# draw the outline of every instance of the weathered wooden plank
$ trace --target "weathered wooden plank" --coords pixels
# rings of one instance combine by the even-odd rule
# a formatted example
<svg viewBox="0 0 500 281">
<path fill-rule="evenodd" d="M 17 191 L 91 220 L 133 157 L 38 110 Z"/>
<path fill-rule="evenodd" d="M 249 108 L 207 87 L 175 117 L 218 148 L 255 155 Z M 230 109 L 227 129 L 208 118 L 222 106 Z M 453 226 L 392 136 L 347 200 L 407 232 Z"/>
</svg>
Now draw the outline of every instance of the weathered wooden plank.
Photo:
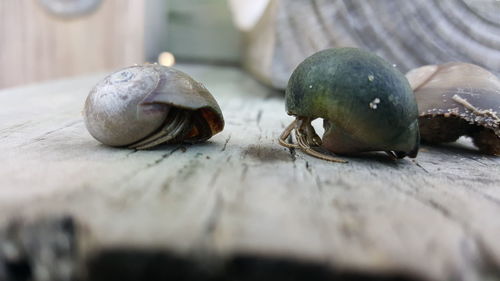
<svg viewBox="0 0 500 281">
<path fill-rule="evenodd" d="M 129 281 L 157 272 L 166 275 L 177 273 L 194 279 L 227 278 L 253 280 L 298 278 L 304 275 L 316 280 L 335 278 L 394 278 L 402 276 L 403 280 L 499 280 L 500 272 L 500 184 L 500 162 L 498 158 L 480 155 L 466 142 L 452 146 L 424 147 L 416 160 L 389 161 L 383 154 L 375 153 L 349 158 L 348 164 L 334 164 L 314 159 L 298 152 L 280 147 L 275 139 L 292 118 L 285 114 L 282 96 L 263 87 L 235 68 L 180 65 L 181 69 L 203 82 L 219 101 L 226 120 L 226 129 L 205 144 L 190 146 L 163 146 L 146 152 L 104 147 L 90 137 L 84 127 L 80 112 L 88 90 L 102 75 L 86 77 L 15 89 L 0 91 L 0 151 L 2 158 L 0 173 L 0 223 L 4 226 L 15 217 L 33 221 L 69 214 L 81 225 L 77 241 L 81 252 L 74 261 L 80 266 L 90 264 L 88 269 L 93 280 L 103 280 L 112 273 L 126 275 Z M 148 263 L 150 267 L 132 267 Z M 32 266 L 40 264 L 33 257 Z"/>
</svg>

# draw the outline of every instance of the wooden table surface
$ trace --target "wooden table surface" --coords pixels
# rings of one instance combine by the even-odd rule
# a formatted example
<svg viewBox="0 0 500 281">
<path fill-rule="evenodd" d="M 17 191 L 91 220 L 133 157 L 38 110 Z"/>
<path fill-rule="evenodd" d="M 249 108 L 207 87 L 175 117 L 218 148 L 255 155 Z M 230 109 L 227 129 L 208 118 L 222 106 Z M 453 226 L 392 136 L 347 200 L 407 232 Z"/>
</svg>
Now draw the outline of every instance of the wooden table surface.
<svg viewBox="0 0 500 281">
<path fill-rule="evenodd" d="M 480 155 L 466 142 L 448 146 L 434 147 L 424 146 L 416 160 L 406 159 L 393 162 L 380 152 L 349 158 L 347 165 L 325 162 L 279 146 L 276 139 L 292 118 L 285 114 L 283 95 L 263 87 L 237 68 L 194 65 L 177 65 L 204 83 L 220 103 L 226 122 L 225 130 L 202 145 L 164 145 L 148 152 L 107 147 L 96 142 L 88 133 L 82 121 L 81 111 L 88 91 L 104 74 L 83 77 L 0 91 L 0 225 L 4 230 L 0 236 L 0 280 L 17 280 L 14 276 L 27 276 L 35 280 L 68 280 L 77 275 L 84 280 L 162 280 L 168 277 L 180 280 L 500 280 L 500 158 Z"/>
</svg>

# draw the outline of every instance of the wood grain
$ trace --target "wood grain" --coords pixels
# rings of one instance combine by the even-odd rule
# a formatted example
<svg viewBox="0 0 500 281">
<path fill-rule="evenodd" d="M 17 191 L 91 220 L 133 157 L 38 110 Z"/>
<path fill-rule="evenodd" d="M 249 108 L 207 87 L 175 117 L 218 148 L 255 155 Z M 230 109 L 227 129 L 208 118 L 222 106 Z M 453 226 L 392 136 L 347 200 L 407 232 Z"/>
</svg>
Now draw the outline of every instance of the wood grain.
<svg viewBox="0 0 500 281">
<path fill-rule="evenodd" d="M 106 147 L 96 142 L 85 130 L 80 112 L 88 91 L 104 74 L 9 90 L 0 92 L 0 154 L 2 158 L 0 170 L 0 226 L 5 227 L 13 220 L 17 222 L 15 239 L 0 238 L 0 246 L 27 247 L 24 263 L 13 263 L 0 249 L 0 277 L 12 273 L 12 265 L 26 265 L 32 269 L 50 265 L 40 252 L 55 252 L 50 240 L 55 234 L 74 238 L 79 251 L 66 247 L 57 258 L 69 257 L 71 268 L 80 268 L 92 280 L 157 280 L 167 276 L 189 280 L 364 280 L 500 280 L 500 159 L 479 154 L 466 142 L 450 146 L 424 147 L 416 160 L 389 161 L 384 154 L 375 153 L 349 158 L 348 164 L 335 164 L 311 158 L 298 151 L 281 148 L 276 140 L 281 131 L 291 120 L 285 113 L 282 95 L 268 90 L 236 68 L 179 65 L 180 69 L 201 80 L 219 101 L 226 120 L 226 129 L 204 144 L 189 146 L 163 146 L 155 150 L 139 151 Z M 53 280 L 66 280 L 52 270 L 31 270 L 34 280 L 44 280 L 40 276 L 51 276 Z M 66 214 L 77 222 L 76 236 L 66 222 L 43 224 L 48 219 L 56 220 Z M 27 227 L 19 226 L 23 220 Z"/>
<path fill-rule="evenodd" d="M 74 19 L 67 19 L 59 18 L 46 12 L 36 0 L 8 0 L 0 2 L 0 88 L 8 87 L 50 79 L 112 69 L 144 61 L 144 1 L 124 0 L 105 0 L 95 13 Z"/>
<path fill-rule="evenodd" d="M 254 75 L 267 84 L 277 88 L 284 88 L 293 69 L 306 57 L 320 50 L 333 47 L 358 47 L 372 51 L 394 64 L 403 72 L 423 65 L 444 63 L 451 61 L 462 61 L 477 64 L 495 73 L 500 75 L 500 1 L 492 0 L 431 0 L 403 1 L 381 0 L 338 0 L 332 1 L 316 0 L 293 1 L 289 0 L 269 0 L 269 6 L 255 26 L 251 29 L 245 32 L 245 65 Z"/>
</svg>

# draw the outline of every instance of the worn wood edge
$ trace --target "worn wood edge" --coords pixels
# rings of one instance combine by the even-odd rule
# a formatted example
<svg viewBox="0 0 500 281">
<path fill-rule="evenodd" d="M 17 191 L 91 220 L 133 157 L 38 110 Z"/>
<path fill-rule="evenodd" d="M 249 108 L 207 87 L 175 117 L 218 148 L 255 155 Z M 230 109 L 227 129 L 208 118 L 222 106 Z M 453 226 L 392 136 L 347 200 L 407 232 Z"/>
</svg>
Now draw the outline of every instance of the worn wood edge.
<svg viewBox="0 0 500 281">
<path fill-rule="evenodd" d="M 158 280 L 168 278 L 187 280 L 288 280 L 308 280 L 317 281 L 330 280 L 422 281 L 429 280 L 417 273 L 391 271 L 369 270 L 361 268 L 336 267 L 322 261 L 276 254 L 241 251 L 228 254 L 215 253 L 209 250 L 188 253 L 163 247 L 147 247 L 118 245 L 114 246 L 109 245 L 89 251 L 88 245 L 93 243 L 91 234 L 83 222 L 70 215 L 52 214 L 54 215 L 42 215 L 32 219 L 20 218 L 13 219 L 0 230 L 0 280 L 45 280 L 47 276 L 54 281 L 73 280 L 88 281 L 107 280 Z"/>
</svg>

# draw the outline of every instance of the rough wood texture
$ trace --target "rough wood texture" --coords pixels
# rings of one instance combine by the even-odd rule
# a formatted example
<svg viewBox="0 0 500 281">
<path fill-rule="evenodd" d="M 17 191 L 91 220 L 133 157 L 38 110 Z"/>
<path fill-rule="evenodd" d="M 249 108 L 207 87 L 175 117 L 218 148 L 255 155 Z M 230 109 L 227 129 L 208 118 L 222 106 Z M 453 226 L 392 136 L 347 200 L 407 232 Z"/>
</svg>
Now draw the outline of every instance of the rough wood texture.
<svg viewBox="0 0 500 281">
<path fill-rule="evenodd" d="M 403 72 L 422 65 L 456 61 L 473 62 L 500 75 L 500 1 L 492 0 L 432 0 L 404 1 L 382 0 L 336 0 L 332 1 L 318 0 L 269 0 L 269 6 L 253 27 L 245 27 L 245 65 L 254 75 L 267 84 L 279 88 L 284 88 L 293 69 L 305 58 L 315 52 L 326 48 L 342 46 L 355 46 L 373 51 L 396 65 Z M 243 13 L 234 13 L 241 17 Z"/>
<path fill-rule="evenodd" d="M 0 2 L 0 88 L 2 88 L 56 78 L 112 69 L 144 61 L 144 1 L 126 0 L 105 0 L 94 13 L 73 19 L 59 18 L 49 13 L 35 0 L 9 0 Z"/>
<path fill-rule="evenodd" d="M 181 280 L 500 280 L 500 158 L 481 156 L 466 143 L 450 146 L 424 147 L 416 160 L 389 161 L 384 154 L 374 153 L 348 159 L 348 164 L 335 164 L 311 158 L 297 151 L 284 149 L 277 144 L 276 138 L 291 118 L 285 114 L 282 95 L 271 92 L 250 79 L 238 69 L 183 65 L 179 68 L 203 82 L 219 101 L 227 122 L 225 130 L 205 144 L 193 146 L 165 146 L 149 151 L 136 151 L 103 146 L 90 137 L 83 125 L 80 113 L 88 91 L 103 75 L 68 80 L 0 92 L 0 153 L 2 157 L 0 172 L 0 225 L 9 229 L 0 236 L 0 276 L 30 276 L 36 280 L 67 280 L 68 276 L 85 273 L 89 280 L 164 280 L 168 277 Z"/>
</svg>

